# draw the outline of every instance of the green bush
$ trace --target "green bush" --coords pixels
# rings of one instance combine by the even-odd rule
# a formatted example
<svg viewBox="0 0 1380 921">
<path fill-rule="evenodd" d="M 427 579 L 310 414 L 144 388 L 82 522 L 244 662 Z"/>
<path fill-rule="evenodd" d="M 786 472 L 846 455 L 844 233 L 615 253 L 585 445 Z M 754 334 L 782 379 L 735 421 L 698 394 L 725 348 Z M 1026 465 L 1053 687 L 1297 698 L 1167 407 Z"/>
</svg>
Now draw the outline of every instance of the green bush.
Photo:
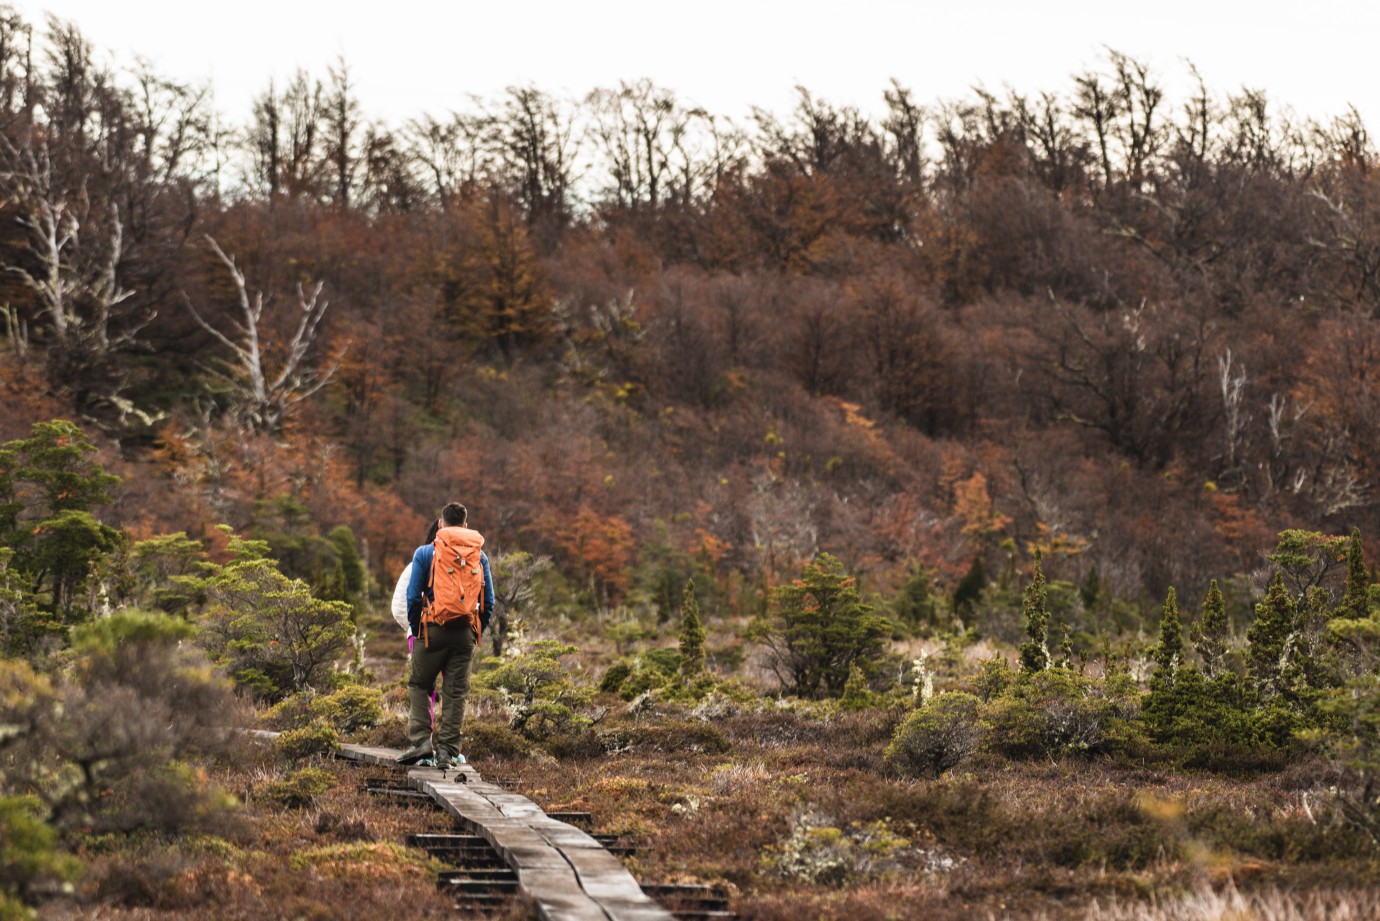
<svg viewBox="0 0 1380 921">
<path fill-rule="evenodd" d="M 243 745 L 235 726 L 241 725 L 241 708 L 228 683 L 205 660 L 196 648 L 179 641 L 188 625 L 168 615 L 129 610 L 85 625 L 74 631 L 75 648 L 64 669 L 49 677 L 36 675 L 26 663 L 0 661 L 0 743 L 5 750 L 0 762 L 0 789 L 42 791 L 48 819 L 57 828 L 124 833 L 142 830 L 182 831 L 217 822 L 228 803 L 214 787 L 186 767 L 187 761 L 229 755 Z"/>
<path fill-rule="evenodd" d="M 338 690 L 325 695 L 306 691 L 288 697 L 269 709 L 265 717 L 269 726 L 280 730 L 297 729 L 318 722 L 323 722 L 341 735 L 354 734 L 377 726 L 383 721 L 382 691 L 358 685 L 348 685 Z"/>
<path fill-rule="evenodd" d="M 526 653 L 512 658 L 505 657 L 498 666 L 475 676 L 477 689 L 491 689 L 499 692 L 511 713 L 510 727 L 531 739 L 541 741 L 557 735 L 582 732 L 589 727 L 589 720 L 577 711 L 591 696 L 589 690 L 575 685 L 559 659 L 575 651 L 574 647 L 551 641 L 534 642 Z"/>
<path fill-rule="evenodd" d="M 886 761 L 907 774 L 937 777 L 960 764 L 981 746 L 984 734 L 979 716 L 982 703 L 977 697 L 964 693 L 943 693 L 936 696 L 906 717 L 896 730 L 886 752 Z"/>
<path fill-rule="evenodd" d="M 1231 671 L 1224 671 L 1209 679 L 1191 665 L 1178 668 L 1171 682 L 1159 682 L 1147 698 L 1143 715 L 1150 738 L 1156 743 L 1179 749 L 1202 747 L 1213 749 L 1286 748 L 1293 745 L 1295 736 L 1304 726 L 1304 720 L 1288 702 L 1278 697 L 1263 704 L 1259 695 L 1247 681 Z"/>
<path fill-rule="evenodd" d="M 507 758 L 522 758 L 532 754 L 534 747 L 531 742 L 506 725 L 467 719 L 464 728 L 464 747 L 470 757 Z"/>
<path fill-rule="evenodd" d="M 261 794 L 264 798 L 290 808 L 301 808 L 311 805 L 317 796 L 337 785 L 335 777 L 329 772 L 320 768 L 305 767 L 292 772 L 285 777 L 266 786 Z"/>
<path fill-rule="evenodd" d="M 683 662 L 679 651 L 671 648 L 652 648 L 643 652 L 639 658 L 640 663 L 644 669 L 658 672 L 669 677 L 675 675 L 681 670 Z"/>
<path fill-rule="evenodd" d="M 815 823 L 823 821 L 810 816 L 798 818 L 790 837 L 780 845 L 769 847 L 763 858 L 764 868 L 774 876 L 812 884 L 839 887 L 854 881 L 884 878 L 890 875 L 910 872 L 911 842 L 893 831 L 888 820 L 851 824 L 845 829 Z"/>
<path fill-rule="evenodd" d="M 325 721 L 339 733 L 351 733 L 378 725 L 383 720 L 382 692 L 378 689 L 355 685 L 348 685 L 328 695 L 315 698 L 310 706 L 314 714 Z"/>
<path fill-rule="evenodd" d="M 85 624 L 75 629 L 72 636 L 73 646 L 85 653 L 115 654 L 118 649 L 135 645 L 161 646 L 170 647 L 195 635 L 196 629 L 185 621 L 161 612 L 151 612 L 128 608 Z"/>
<path fill-rule="evenodd" d="M 849 711 L 857 711 L 869 709 L 878 705 L 880 696 L 870 690 L 865 674 L 855 661 L 851 668 L 848 680 L 845 685 L 839 703 L 842 710 Z"/>
<path fill-rule="evenodd" d="M 296 761 L 315 756 L 334 753 L 339 747 L 338 737 L 335 731 L 323 722 L 317 722 L 307 726 L 282 732 L 274 741 L 275 750 L 284 758 L 291 761 Z"/>
<path fill-rule="evenodd" d="M 305 691 L 287 697 L 272 706 L 262 713 L 264 724 L 273 729 L 280 730 L 297 729 L 312 723 L 316 718 L 311 706 L 316 696 L 313 691 Z"/>
<path fill-rule="evenodd" d="M 980 661 L 978 673 L 974 681 L 979 696 L 983 702 L 990 702 L 1006 692 L 1016 680 L 1016 672 L 1002 655 L 996 653 L 990 658 Z"/>
<path fill-rule="evenodd" d="M 681 675 L 683 663 L 678 650 L 666 648 L 655 648 L 645 651 L 634 659 L 617 662 L 608 669 L 598 685 L 601 692 L 618 694 L 623 700 L 632 700 L 648 692 L 685 687 L 685 676 Z"/>
<path fill-rule="evenodd" d="M 283 576 L 274 562 L 263 557 L 268 548 L 261 542 L 231 538 L 231 549 L 238 558 L 220 570 L 208 583 L 208 611 L 200 622 L 200 641 L 214 662 L 223 666 L 239 685 L 268 700 L 279 700 L 289 693 L 331 685 L 334 666 L 351 647 L 356 636 L 348 604 L 338 601 L 324 601 L 314 597 L 305 583 Z"/>
<path fill-rule="evenodd" d="M 621 694 L 624 683 L 632 673 L 634 667 L 632 663 L 625 660 L 616 662 L 607 669 L 599 683 L 598 690 L 603 693 Z"/>
<path fill-rule="evenodd" d="M 1136 690 L 1127 679 L 1117 676 L 1096 680 L 1059 667 L 1021 674 L 1013 685 L 983 708 L 982 718 L 988 729 L 990 744 L 997 751 L 1012 758 L 1032 758 L 1090 754 L 1111 750 L 1136 738 L 1139 731 L 1135 721 Z"/>
<path fill-rule="evenodd" d="M 32 916 L 25 905 L 34 903 L 37 885 L 75 879 L 81 869 L 80 863 L 74 858 L 56 850 L 57 832 L 42 821 L 39 801 L 30 797 L 0 797 L 0 919 L 26 919 Z"/>
<path fill-rule="evenodd" d="M 766 664 L 786 691 L 804 697 L 840 697 L 854 663 L 870 678 L 876 671 L 892 631 L 890 622 L 861 601 L 855 578 L 845 574 L 842 563 L 828 554 L 821 554 L 817 560 L 804 566 L 801 578 L 772 591 L 770 612 L 755 619 L 747 630 L 747 638 L 760 642 L 766 649 Z"/>
<path fill-rule="evenodd" d="M 540 742 L 549 740 L 558 736 L 578 734 L 587 731 L 592 725 L 591 720 L 563 703 L 555 701 L 538 701 L 526 709 L 520 726 L 516 728 L 529 738 Z"/>
</svg>

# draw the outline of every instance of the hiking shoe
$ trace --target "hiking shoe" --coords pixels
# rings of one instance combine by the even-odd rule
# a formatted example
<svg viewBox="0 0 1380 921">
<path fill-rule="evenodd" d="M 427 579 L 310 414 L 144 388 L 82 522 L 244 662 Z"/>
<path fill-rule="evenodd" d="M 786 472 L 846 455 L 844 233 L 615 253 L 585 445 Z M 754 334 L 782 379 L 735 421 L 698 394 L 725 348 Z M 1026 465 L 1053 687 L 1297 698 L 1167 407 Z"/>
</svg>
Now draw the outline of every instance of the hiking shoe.
<svg viewBox="0 0 1380 921">
<path fill-rule="evenodd" d="M 445 749 L 440 749 L 436 757 L 436 766 L 443 770 L 459 766 L 466 763 L 466 759 L 464 755 L 459 753 L 453 754 Z"/>
<path fill-rule="evenodd" d="M 410 749 L 397 758 L 396 764 L 404 765 L 414 765 L 423 760 L 431 757 L 433 753 L 431 741 L 429 739 Z"/>
</svg>

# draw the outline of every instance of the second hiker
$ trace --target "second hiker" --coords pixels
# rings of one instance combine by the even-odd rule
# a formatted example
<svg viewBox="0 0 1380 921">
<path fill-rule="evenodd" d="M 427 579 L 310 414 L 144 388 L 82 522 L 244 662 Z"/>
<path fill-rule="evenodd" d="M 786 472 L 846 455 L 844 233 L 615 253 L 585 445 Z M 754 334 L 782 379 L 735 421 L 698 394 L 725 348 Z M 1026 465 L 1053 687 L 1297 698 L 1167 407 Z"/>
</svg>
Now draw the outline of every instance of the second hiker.
<svg viewBox="0 0 1380 921">
<path fill-rule="evenodd" d="M 464 710 L 469 688 L 469 675 L 472 657 L 495 606 L 495 597 L 488 558 L 482 549 L 485 538 L 478 532 L 467 527 L 467 509 L 453 501 L 442 509 L 441 524 L 433 543 L 419 546 L 413 556 L 411 577 L 407 589 L 407 611 L 411 636 L 418 638 L 412 653 L 408 684 L 409 706 L 408 735 L 412 747 L 398 759 L 399 763 L 413 764 L 432 757 L 440 768 L 464 761 L 460 748 Z M 430 700 L 438 675 L 443 675 L 441 715 L 432 744 Z"/>
</svg>

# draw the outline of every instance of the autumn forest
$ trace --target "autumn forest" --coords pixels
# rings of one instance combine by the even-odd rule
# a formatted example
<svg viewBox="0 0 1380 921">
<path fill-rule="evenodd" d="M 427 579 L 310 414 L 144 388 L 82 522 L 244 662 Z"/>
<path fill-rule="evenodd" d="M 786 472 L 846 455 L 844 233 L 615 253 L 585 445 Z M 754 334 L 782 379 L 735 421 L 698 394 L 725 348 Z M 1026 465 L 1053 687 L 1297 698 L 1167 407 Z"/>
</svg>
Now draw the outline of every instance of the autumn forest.
<svg viewBox="0 0 1380 921">
<path fill-rule="evenodd" d="M 742 917 L 888 917 L 881 891 L 915 877 L 934 918 L 962 903 L 1039 919 L 1120 898 L 1223 882 L 1189 856 L 1198 845 L 1268 867 L 1261 882 L 1322 895 L 1372 877 L 1380 846 L 1375 675 L 1380 599 L 1367 567 L 1380 548 L 1380 154 L 1355 112 L 1303 119 L 1261 90 L 1205 86 L 1169 99 L 1152 67 L 1120 52 L 1038 95 L 986 92 L 936 101 L 898 82 L 879 88 L 880 114 L 865 114 L 800 86 L 794 108 L 734 122 L 643 79 L 564 99 L 533 85 L 478 99 L 455 87 L 455 108 L 387 125 L 361 109 L 348 62 L 264 85 L 250 112 L 217 112 L 208 86 L 181 84 L 136 61 L 114 62 L 72 23 L 33 23 L 0 6 L 0 636 L 0 655 L 30 664 L 0 672 L 0 702 L 74 693 L 57 675 L 113 682 L 124 636 L 176 659 L 195 628 L 201 655 L 233 679 L 246 720 L 302 733 L 323 698 L 336 727 L 358 675 L 398 707 L 401 646 L 384 611 L 393 582 L 444 502 L 459 499 L 488 538 L 510 618 L 495 626 L 494 702 L 507 672 L 543 657 L 570 670 L 556 727 L 478 696 L 475 745 L 515 771 L 599 757 L 732 759 L 781 732 L 791 743 L 710 782 L 686 772 L 614 791 L 581 772 L 543 781 L 552 802 L 623 803 L 644 832 L 699 858 L 644 867 L 731 883 Z M 153 896 L 111 883 L 128 845 L 73 844 L 72 835 L 132 832 L 78 794 L 6 813 L 43 780 L 13 767 L 26 751 L 74 752 L 36 730 L 10 741 L 0 718 L 0 830 L 32 819 L 102 878 L 87 903 L 197 910 L 139 851 Z M 1067 758 L 1089 792 L 1087 827 L 1133 830 L 1074 856 L 1020 852 L 1013 801 L 955 766 L 1005 764 L 1053 803 Z M 228 620 L 213 642 L 197 624 L 280 579 L 318 616 L 351 624 L 311 667 L 251 657 Z M 827 823 L 766 778 L 824 757 L 811 748 L 872 750 L 836 767 L 858 794 Z M 1292 798 L 1320 776 L 1370 779 L 1324 823 L 1281 812 L 1248 834 L 1222 803 Z M 1030 743 L 1013 708 L 1049 698 L 1097 700 L 1097 737 Z M 676 827 L 699 783 L 726 808 L 765 820 L 740 852 Z M 815 664 L 791 642 L 791 617 L 838 597 L 849 657 Z M 67 867 L 15 872 L 0 840 L 0 919 L 48 901 Z M 809 824 L 836 829 L 851 875 L 817 874 L 793 833 Z M 1105 775 L 1134 763 L 1178 813 L 1167 820 Z M 669 729 L 630 722 L 620 749 L 604 730 L 631 702 L 661 711 Z M 917 868 L 919 841 L 972 862 L 953 876 Z M 101 613 L 125 604 L 175 625 L 100 628 Z M 202 725 L 184 743 L 218 764 L 229 744 Z M 301 788 L 317 770 L 292 753 L 272 778 Z M 880 840 L 900 871 L 862 872 L 857 856 Z M 244 917 L 263 916 L 276 884 L 258 875 L 263 900 L 243 902 Z M 211 772 L 229 790 L 255 769 L 238 764 Z M 722 704 L 707 742 L 693 712 Z M 937 725 L 984 728 L 934 741 Z M 225 863 L 255 877 L 252 852 Z M 380 886 L 415 882 L 408 863 Z M 684 632 L 690 607 L 709 635 Z M 795 846 L 806 870 L 781 869 Z"/>
</svg>

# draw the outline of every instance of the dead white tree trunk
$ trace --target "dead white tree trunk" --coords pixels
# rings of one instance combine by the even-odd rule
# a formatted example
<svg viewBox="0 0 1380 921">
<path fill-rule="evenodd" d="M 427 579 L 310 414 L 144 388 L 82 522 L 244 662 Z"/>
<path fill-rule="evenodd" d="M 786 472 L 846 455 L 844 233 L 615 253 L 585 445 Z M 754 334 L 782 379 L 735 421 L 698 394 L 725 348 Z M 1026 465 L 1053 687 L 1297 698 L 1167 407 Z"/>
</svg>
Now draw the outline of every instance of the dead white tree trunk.
<svg viewBox="0 0 1380 921">
<path fill-rule="evenodd" d="M 116 203 L 110 202 L 104 227 L 92 214 L 92 205 L 85 187 L 70 190 L 54 182 L 52 159 L 46 143 L 17 146 L 0 135 L 1 179 L 11 184 L 21 212 L 16 220 L 27 232 L 30 263 L 5 265 L 3 270 L 16 275 L 35 294 L 40 315 L 46 317 L 54 344 L 70 353 L 99 360 L 134 341 L 138 333 L 155 317 L 152 311 L 140 317 L 121 316 L 118 333 L 112 329 L 115 309 L 135 293 L 119 284 L 118 267 L 124 252 L 123 226 Z M 85 245 L 80 237 L 86 231 Z"/>
<path fill-rule="evenodd" d="M 335 372 L 344 353 L 343 347 L 329 367 L 323 370 L 309 365 L 307 359 L 317 341 L 321 321 L 330 303 L 322 295 L 324 283 L 316 282 L 307 290 L 299 283 L 297 287 L 297 306 L 300 313 L 295 331 L 284 349 L 273 348 L 263 338 L 265 331 L 260 323 L 268 299 L 262 291 L 250 293 L 244 274 L 213 238 L 206 236 L 208 244 L 230 273 L 237 290 L 240 320 L 231 321 L 236 338 L 228 336 L 206 320 L 188 299 L 185 303 L 196 322 L 232 353 L 236 374 L 228 377 L 237 392 L 244 419 L 252 428 L 274 432 L 280 428 L 292 406 L 310 397 L 327 384 Z M 269 367 L 274 361 L 281 362 L 276 372 Z"/>
</svg>

